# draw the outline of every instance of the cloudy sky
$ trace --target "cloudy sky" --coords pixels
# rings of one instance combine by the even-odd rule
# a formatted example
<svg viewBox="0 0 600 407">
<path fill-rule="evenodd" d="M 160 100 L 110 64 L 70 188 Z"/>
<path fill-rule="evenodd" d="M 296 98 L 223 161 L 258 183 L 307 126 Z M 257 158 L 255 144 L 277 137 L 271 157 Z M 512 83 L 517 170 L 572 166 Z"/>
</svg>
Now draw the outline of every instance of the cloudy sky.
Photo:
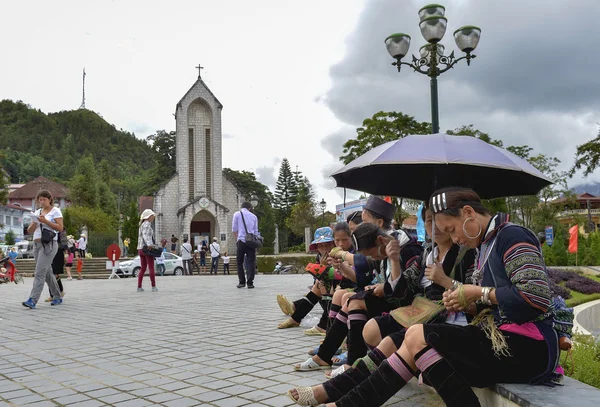
<svg viewBox="0 0 600 407">
<path fill-rule="evenodd" d="M 335 189 L 329 174 L 341 166 L 338 160 L 342 146 L 364 119 L 381 110 L 397 110 L 414 116 L 420 121 L 430 120 L 428 78 L 405 70 L 397 73 L 382 40 L 393 32 L 405 32 L 413 36 L 412 53 L 425 43 L 419 32 L 417 10 L 427 2 L 410 0 L 340 0 L 316 1 L 262 0 L 80 1 L 45 1 L 9 2 L 0 16 L 0 34 L 3 40 L 0 70 L 0 98 L 22 100 L 45 112 L 76 109 L 81 101 L 81 69 L 86 67 L 86 105 L 120 128 L 144 138 L 158 129 L 174 130 L 174 105 L 196 80 L 198 63 L 205 67 L 201 76 L 223 104 L 224 166 L 255 171 L 260 180 L 273 189 L 281 159 L 285 157 L 310 178 L 318 199 L 325 198 L 330 210 L 341 201 L 341 191 Z M 558 1 L 524 0 L 483 1 L 445 0 L 448 31 L 443 42 L 447 50 L 456 49 L 451 33 L 461 25 L 472 24 L 482 27 L 482 39 L 471 67 L 461 65 L 439 77 L 441 131 L 470 124 L 509 145 L 529 144 L 536 151 L 561 158 L 565 169 L 572 164 L 575 146 L 596 136 L 600 119 L 600 62 L 595 41 L 600 38 L 599 11 L 596 0 Z M 600 182 L 600 175 L 589 178 Z"/>
</svg>

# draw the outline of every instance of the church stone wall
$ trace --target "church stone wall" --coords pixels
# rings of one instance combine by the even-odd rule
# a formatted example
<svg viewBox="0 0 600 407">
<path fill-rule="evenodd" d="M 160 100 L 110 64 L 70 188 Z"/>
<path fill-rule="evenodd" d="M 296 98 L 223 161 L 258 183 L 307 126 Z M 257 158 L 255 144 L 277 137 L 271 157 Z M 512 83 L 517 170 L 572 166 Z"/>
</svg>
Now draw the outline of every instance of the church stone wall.
<svg viewBox="0 0 600 407">
<path fill-rule="evenodd" d="M 179 208 L 177 197 L 179 194 L 179 184 L 178 175 L 175 175 L 171 180 L 158 191 L 155 198 L 154 210 L 159 216 L 156 217 L 155 226 L 155 238 L 158 244 L 163 237 L 169 239 L 172 234 L 176 236 L 180 236 L 180 229 L 177 217 L 177 212 Z"/>
</svg>

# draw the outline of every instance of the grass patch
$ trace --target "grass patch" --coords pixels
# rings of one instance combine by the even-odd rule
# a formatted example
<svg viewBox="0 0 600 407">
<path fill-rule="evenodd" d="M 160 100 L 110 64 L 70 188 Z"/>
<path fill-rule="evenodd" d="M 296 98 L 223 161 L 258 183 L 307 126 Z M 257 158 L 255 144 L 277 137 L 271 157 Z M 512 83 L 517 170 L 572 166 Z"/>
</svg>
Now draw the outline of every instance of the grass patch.
<svg viewBox="0 0 600 407">
<path fill-rule="evenodd" d="M 600 293 L 592 294 L 583 294 L 574 290 L 570 290 L 571 294 L 571 298 L 567 299 L 565 302 L 568 307 L 574 307 L 581 304 L 600 299 Z"/>
<path fill-rule="evenodd" d="M 575 335 L 574 340 L 575 344 L 571 352 L 572 356 L 567 356 L 567 352 L 561 352 L 561 365 L 564 367 L 566 374 L 572 378 L 597 388 L 600 388 L 600 344 L 594 336 Z"/>
</svg>

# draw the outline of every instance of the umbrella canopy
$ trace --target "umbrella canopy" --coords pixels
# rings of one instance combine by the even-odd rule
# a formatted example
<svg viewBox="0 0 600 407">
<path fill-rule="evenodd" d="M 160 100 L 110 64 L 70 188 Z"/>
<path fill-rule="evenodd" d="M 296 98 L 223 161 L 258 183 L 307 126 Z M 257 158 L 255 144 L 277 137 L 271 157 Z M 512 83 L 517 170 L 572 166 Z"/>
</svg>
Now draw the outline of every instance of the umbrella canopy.
<svg viewBox="0 0 600 407">
<path fill-rule="evenodd" d="M 411 135 L 376 147 L 332 174 L 338 186 L 378 195 L 387 195 L 427 201 L 435 189 L 452 186 L 470 187 L 484 199 L 522 195 L 533 195 L 552 183 L 544 175 L 529 163 L 508 151 L 485 142 L 474 137 L 442 134 L 431 135 Z"/>
</svg>

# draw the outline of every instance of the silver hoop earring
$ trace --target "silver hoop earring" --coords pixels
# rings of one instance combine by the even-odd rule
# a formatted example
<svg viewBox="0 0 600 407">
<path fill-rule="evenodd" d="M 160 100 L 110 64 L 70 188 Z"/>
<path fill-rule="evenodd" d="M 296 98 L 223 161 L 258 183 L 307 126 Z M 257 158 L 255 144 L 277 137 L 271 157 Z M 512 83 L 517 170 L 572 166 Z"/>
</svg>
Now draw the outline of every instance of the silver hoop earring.
<svg viewBox="0 0 600 407">
<path fill-rule="evenodd" d="M 381 252 L 381 246 L 382 248 L 381 244 L 379 247 L 378 245 L 378 256 L 381 257 L 385 257 Z"/>
<path fill-rule="evenodd" d="M 477 219 L 473 218 L 467 218 L 463 223 L 463 228 L 462 226 L 463 233 L 467 238 L 472 240 L 476 239 L 480 237 L 482 233 L 482 226 L 480 222 Z M 477 222 L 479 226 L 479 230 L 476 236 L 469 236 L 465 228 L 467 221 L 469 221 L 469 220 Z"/>
</svg>

